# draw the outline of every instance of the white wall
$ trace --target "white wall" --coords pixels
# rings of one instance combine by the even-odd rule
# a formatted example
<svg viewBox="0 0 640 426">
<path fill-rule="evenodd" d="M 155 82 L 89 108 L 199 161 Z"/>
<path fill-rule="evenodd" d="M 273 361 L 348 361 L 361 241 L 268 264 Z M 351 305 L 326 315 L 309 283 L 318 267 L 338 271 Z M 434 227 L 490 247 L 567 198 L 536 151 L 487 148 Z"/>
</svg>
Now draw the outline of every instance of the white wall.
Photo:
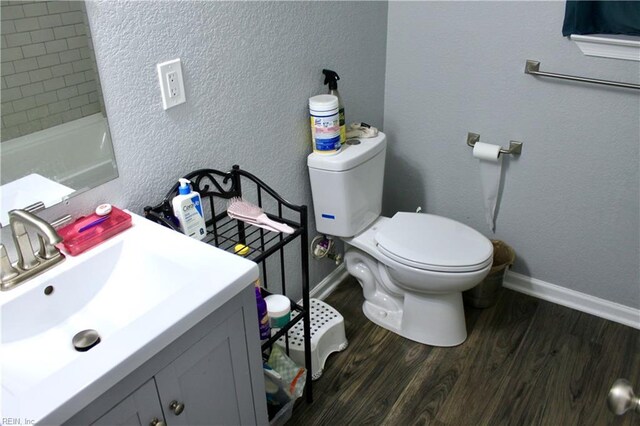
<svg viewBox="0 0 640 426">
<path fill-rule="evenodd" d="M 261 178 L 291 202 L 312 206 L 305 158 L 311 150 L 308 114 L 308 97 L 327 91 L 323 84 L 322 68 L 334 69 L 341 75 L 340 89 L 347 105 L 347 119 L 368 121 L 377 126 L 382 124 L 387 4 L 380 2 L 250 2 L 137 2 L 91 1 L 87 8 L 120 177 L 113 182 L 84 194 L 46 215 L 53 216 L 60 211 L 86 212 L 98 202 L 110 202 L 141 214 L 143 206 L 159 202 L 177 178 L 195 169 L 206 167 L 228 170 L 236 163 Z M 167 111 L 162 109 L 155 64 L 177 57 L 182 59 L 187 103 Z M 311 261 L 311 285 L 315 285 L 335 267 L 332 263 Z M 290 259 L 287 268 L 299 268 L 299 259 Z"/>
<path fill-rule="evenodd" d="M 495 237 L 511 244 L 519 257 L 513 270 L 551 283 L 636 308 L 640 307 L 640 251 L 639 188 L 640 104 L 638 92 L 534 77 L 523 74 L 526 59 L 541 60 L 541 70 L 638 83 L 640 63 L 583 56 L 573 42 L 561 37 L 564 2 L 389 2 L 384 127 L 389 137 L 385 194 L 386 214 L 420 205 L 428 212 L 450 216 L 493 237 L 485 223 L 477 163 L 465 143 L 467 132 L 481 133 L 481 141 L 506 146 L 511 139 L 524 141 L 523 156 L 506 160 L 503 192 Z"/>
</svg>

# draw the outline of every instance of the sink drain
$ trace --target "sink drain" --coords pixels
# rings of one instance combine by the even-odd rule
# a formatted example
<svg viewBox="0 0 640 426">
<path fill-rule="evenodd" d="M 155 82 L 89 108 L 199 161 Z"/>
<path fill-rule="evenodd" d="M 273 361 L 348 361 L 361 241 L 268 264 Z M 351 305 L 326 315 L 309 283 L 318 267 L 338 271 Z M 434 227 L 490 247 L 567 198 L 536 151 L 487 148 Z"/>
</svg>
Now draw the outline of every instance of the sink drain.
<svg viewBox="0 0 640 426">
<path fill-rule="evenodd" d="M 97 345 L 101 341 L 99 335 L 97 331 L 92 329 L 89 329 L 78 332 L 73 338 L 72 343 L 74 347 L 77 351 L 83 352 L 87 351 Z"/>
</svg>

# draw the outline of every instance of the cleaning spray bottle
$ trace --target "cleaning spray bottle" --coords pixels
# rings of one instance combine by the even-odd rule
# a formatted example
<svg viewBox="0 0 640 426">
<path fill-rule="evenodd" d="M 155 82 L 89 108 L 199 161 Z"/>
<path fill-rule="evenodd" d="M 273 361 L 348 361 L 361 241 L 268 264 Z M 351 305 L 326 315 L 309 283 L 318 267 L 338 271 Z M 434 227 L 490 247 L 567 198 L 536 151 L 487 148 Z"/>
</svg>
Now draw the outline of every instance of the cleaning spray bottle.
<svg viewBox="0 0 640 426">
<path fill-rule="evenodd" d="M 345 143 L 346 139 L 346 131 L 345 120 L 344 105 L 341 97 L 338 91 L 337 81 L 341 79 L 335 71 L 325 69 L 321 72 L 325 75 L 325 79 L 324 84 L 329 86 L 328 94 L 336 96 L 338 98 L 339 106 L 340 139 L 341 145 Z"/>
<path fill-rule="evenodd" d="M 178 189 L 179 194 L 173 198 L 172 203 L 174 216 L 178 219 L 182 232 L 191 237 L 201 240 L 205 237 L 206 232 L 203 209 L 200 195 L 192 190 L 189 179 L 179 178 L 180 185 Z"/>
</svg>

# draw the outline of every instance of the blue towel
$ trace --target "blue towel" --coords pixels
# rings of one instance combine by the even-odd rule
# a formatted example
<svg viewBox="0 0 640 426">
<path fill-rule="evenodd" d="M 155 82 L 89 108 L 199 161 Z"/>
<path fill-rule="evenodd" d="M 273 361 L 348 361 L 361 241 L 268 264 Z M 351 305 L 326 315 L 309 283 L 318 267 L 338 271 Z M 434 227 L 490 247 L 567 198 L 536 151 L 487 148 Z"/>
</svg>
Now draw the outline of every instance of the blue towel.
<svg viewBox="0 0 640 426">
<path fill-rule="evenodd" d="M 564 36 L 568 36 L 572 34 L 613 34 L 640 35 L 640 1 L 600 1 L 578 0 L 566 0 L 565 17 L 562 32 Z"/>
</svg>

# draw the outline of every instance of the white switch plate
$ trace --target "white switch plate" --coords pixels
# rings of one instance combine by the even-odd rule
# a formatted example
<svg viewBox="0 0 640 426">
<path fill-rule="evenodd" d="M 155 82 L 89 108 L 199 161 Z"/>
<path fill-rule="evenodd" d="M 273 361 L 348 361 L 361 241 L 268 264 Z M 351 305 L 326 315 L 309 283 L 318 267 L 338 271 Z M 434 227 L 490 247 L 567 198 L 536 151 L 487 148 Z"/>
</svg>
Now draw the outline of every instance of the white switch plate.
<svg viewBox="0 0 640 426">
<path fill-rule="evenodd" d="M 158 75 L 161 91 L 163 106 L 164 110 L 186 102 L 186 97 L 185 93 L 180 58 L 157 64 Z"/>
</svg>

